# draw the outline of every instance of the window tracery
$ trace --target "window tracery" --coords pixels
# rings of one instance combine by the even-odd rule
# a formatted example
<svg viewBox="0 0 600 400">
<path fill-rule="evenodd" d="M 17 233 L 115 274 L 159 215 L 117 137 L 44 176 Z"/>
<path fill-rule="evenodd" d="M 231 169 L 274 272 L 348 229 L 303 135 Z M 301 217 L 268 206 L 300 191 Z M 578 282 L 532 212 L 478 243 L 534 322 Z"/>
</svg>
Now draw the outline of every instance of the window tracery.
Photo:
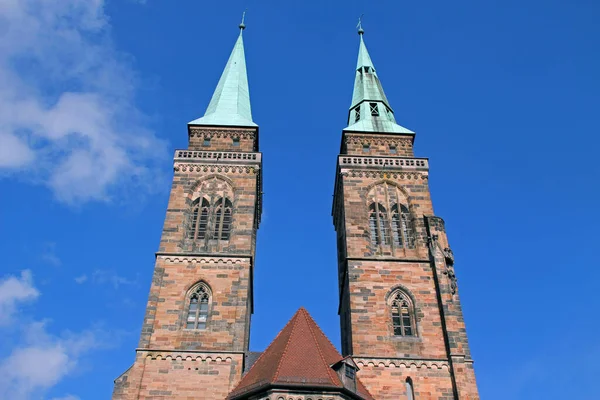
<svg viewBox="0 0 600 400">
<path fill-rule="evenodd" d="M 211 243 L 230 240 L 233 229 L 233 192 L 229 183 L 217 177 L 214 177 L 200 183 L 198 188 L 193 192 L 191 198 L 196 198 L 192 202 L 189 223 L 187 230 L 187 238 L 196 241 L 210 241 Z"/>
<path fill-rule="evenodd" d="M 415 234 L 411 214 L 408 207 L 406 198 L 396 186 L 385 183 L 376 186 L 370 191 L 369 196 L 370 201 L 368 210 L 369 218 L 369 230 L 372 245 L 378 247 L 382 250 L 381 246 L 391 246 L 396 249 L 411 249 L 415 248 Z"/>
<path fill-rule="evenodd" d="M 416 336 L 415 316 L 414 307 L 408 295 L 398 288 L 390 298 L 390 302 L 393 332 L 394 336 L 404 336 L 402 337 Z"/>
<path fill-rule="evenodd" d="M 211 296 L 210 290 L 207 285 L 201 282 L 190 291 L 187 302 L 186 329 L 206 329 L 207 326 Z"/>
</svg>

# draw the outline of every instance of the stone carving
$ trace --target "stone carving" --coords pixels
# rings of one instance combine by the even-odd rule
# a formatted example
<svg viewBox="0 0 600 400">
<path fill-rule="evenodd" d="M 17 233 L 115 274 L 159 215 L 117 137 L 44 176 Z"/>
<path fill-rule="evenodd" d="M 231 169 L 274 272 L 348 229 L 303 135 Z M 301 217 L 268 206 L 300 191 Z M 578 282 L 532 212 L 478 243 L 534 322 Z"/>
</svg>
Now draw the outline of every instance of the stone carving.
<svg viewBox="0 0 600 400">
<path fill-rule="evenodd" d="M 406 139 L 384 138 L 376 138 L 364 136 L 345 136 L 345 144 L 361 144 L 366 143 L 378 145 L 393 145 L 399 147 L 412 147 L 412 143 L 411 139 Z"/>
<path fill-rule="evenodd" d="M 220 137 L 229 138 L 227 137 L 246 139 L 254 139 L 256 135 L 254 131 L 240 130 L 210 130 L 198 128 L 190 128 L 189 133 L 189 137 L 193 137 L 222 138 Z"/>
<path fill-rule="evenodd" d="M 457 279 L 454 270 L 454 256 L 452 250 L 447 246 L 443 251 L 446 264 L 446 269 L 443 273 L 449 278 L 451 290 L 453 295 L 457 292 Z"/>
<path fill-rule="evenodd" d="M 443 250 L 446 263 L 449 266 L 453 266 L 454 264 L 454 256 L 452 250 L 448 247 L 447 247 Z"/>
<path fill-rule="evenodd" d="M 371 171 L 353 170 L 348 171 L 344 171 L 340 173 L 343 177 L 376 178 L 384 179 L 389 178 L 404 180 L 428 180 L 428 174 L 416 173 L 402 173 L 386 171 Z"/>
<path fill-rule="evenodd" d="M 201 172 L 205 173 L 209 172 L 226 173 L 231 172 L 255 174 L 259 172 L 259 167 L 255 166 L 245 166 L 223 165 L 197 164 L 186 164 L 176 163 L 174 167 L 174 172 Z"/>
</svg>

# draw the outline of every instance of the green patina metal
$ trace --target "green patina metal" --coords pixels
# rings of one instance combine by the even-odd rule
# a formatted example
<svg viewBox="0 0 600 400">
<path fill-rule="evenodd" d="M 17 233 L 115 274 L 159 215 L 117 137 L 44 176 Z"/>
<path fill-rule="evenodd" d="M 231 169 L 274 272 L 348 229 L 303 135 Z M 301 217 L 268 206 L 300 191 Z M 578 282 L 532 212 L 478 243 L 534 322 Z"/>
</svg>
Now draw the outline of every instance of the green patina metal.
<svg viewBox="0 0 600 400">
<path fill-rule="evenodd" d="M 353 96 L 348 119 L 348 127 L 343 130 L 348 131 L 371 132 L 410 134 L 415 133 L 397 124 L 395 119 L 393 110 L 390 106 L 374 66 L 363 39 L 364 32 L 361 26 L 358 31 L 360 38 L 359 50 Z"/>
<path fill-rule="evenodd" d="M 246 28 L 243 22 L 240 25 L 240 34 L 237 40 L 206 111 L 204 116 L 188 123 L 188 125 L 196 125 L 257 127 L 252 118 L 247 75 L 242 31 Z"/>
</svg>

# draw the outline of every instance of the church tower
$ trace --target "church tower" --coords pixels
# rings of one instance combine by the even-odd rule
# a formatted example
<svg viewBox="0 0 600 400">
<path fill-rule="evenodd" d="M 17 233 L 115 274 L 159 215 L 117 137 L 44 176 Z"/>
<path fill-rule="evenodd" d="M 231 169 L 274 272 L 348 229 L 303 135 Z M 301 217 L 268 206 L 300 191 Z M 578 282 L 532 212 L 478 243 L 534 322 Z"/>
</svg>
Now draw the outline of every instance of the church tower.
<svg viewBox="0 0 600 400">
<path fill-rule="evenodd" d="M 479 399 L 454 272 L 454 260 L 445 232 L 444 221 L 434 214 L 428 185 L 429 159 L 415 157 L 413 151 L 415 133 L 397 124 L 394 111 L 385 95 L 375 67 L 365 45 L 361 28 L 358 60 L 352 101 L 348 116 L 348 125 L 343 131 L 334 192 L 333 219 L 337 234 L 340 313 L 343 355 L 352 356 L 359 368 L 358 376 L 376 400 L 415 399 Z"/>
<path fill-rule="evenodd" d="M 261 215 L 261 155 L 258 144 L 258 126 L 252 121 L 242 33 L 245 27 L 242 22 L 238 38 L 204 116 L 188 124 L 188 149 L 175 151 L 173 181 L 142 330 L 134 364 L 115 381 L 113 399 L 123 400 L 185 398 L 225 399 L 241 378 L 249 343 L 250 318 L 252 313 L 252 284 L 256 237 Z"/>
</svg>

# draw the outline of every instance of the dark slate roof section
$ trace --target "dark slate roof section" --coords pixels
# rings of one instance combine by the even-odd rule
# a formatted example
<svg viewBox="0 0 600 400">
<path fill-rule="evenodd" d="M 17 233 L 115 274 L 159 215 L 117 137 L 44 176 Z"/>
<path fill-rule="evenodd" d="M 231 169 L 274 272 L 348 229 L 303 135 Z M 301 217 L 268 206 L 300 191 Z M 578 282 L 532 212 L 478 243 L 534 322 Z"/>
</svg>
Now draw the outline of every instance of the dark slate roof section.
<svg viewBox="0 0 600 400">
<path fill-rule="evenodd" d="M 243 373 L 245 374 L 251 368 L 262 353 L 263 352 L 252 352 L 248 351 L 250 352 L 245 353 L 245 362 L 244 369 Z"/>
</svg>

